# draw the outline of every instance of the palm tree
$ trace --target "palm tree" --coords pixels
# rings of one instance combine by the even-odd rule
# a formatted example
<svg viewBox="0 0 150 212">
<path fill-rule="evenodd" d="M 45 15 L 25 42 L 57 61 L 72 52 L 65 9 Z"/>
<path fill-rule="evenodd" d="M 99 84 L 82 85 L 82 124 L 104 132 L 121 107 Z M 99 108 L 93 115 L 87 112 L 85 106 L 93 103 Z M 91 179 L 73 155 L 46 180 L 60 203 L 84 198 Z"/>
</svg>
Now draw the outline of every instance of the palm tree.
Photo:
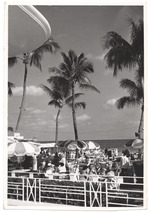
<svg viewBox="0 0 150 212">
<path fill-rule="evenodd" d="M 88 61 L 88 60 L 84 55 L 82 52 L 80 55 L 76 55 L 76 54 L 73 50 L 69 50 L 68 54 L 66 54 L 63 52 L 61 53 L 63 60 L 63 61 L 59 66 L 58 68 L 54 67 L 50 68 L 49 71 L 54 73 L 57 75 L 50 78 L 49 81 L 50 82 L 55 79 L 59 79 L 58 78 L 65 82 L 66 80 L 69 84 L 69 86 L 71 91 L 72 101 L 71 106 L 72 104 L 72 110 L 73 124 L 75 137 L 75 141 L 79 140 L 78 139 L 78 135 L 76 118 L 75 101 L 75 88 L 77 85 L 79 89 L 90 89 L 99 93 L 101 92 L 98 89 L 92 85 L 90 79 L 88 78 L 88 74 L 95 72 L 94 71 L 92 63 Z"/>
<path fill-rule="evenodd" d="M 144 90 L 141 77 L 139 74 L 138 70 L 136 73 L 136 75 L 135 82 L 129 79 L 124 79 L 120 81 L 120 87 L 127 90 L 129 95 L 127 96 L 125 96 L 117 100 L 116 105 L 118 109 L 121 109 L 125 107 L 126 106 L 133 106 L 140 105 L 141 107 L 141 116 L 138 130 L 138 134 L 141 139 L 142 137 L 143 126 L 144 110 Z"/>
<path fill-rule="evenodd" d="M 109 51 L 105 55 L 104 59 L 106 62 L 108 68 L 113 69 L 113 75 L 116 76 L 118 72 L 118 71 L 122 71 L 123 68 L 129 68 L 129 69 L 133 68 L 137 68 L 140 73 L 141 77 L 144 78 L 144 43 L 143 24 L 143 20 L 141 19 L 140 18 L 136 24 L 130 17 L 128 20 L 130 28 L 131 33 L 130 36 L 130 42 L 128 42 L 122 37 L 117 33 L 113 31 L 108 32 L 104 37 L 104 49 Z"/>
<path fill-rule="evenodd" d="M 56 124 L 55 141 L 55 148 L 57 148 L 58 136 L 58 119 L 61 111 L 64 106 L 66 105 L 70 107 L 72 102 L 72 97 L 70 91 L 70 85 L 66 79 L 66 81 L 64 84 L 65 79 L 63 79 L 63 82 L 61 78 L 55 78 L 51 77 L 53 78 L 48 79 L 49 84 L 50 82 L 51 88 L 42 84 L 41 87 L 48 95 L 51 99 L 49 103 L 47 104 L 50 105 L 54 106 L 59 109 L 58 110 L 56 116 Z M 76 102 L 75 104 L 75 108 L 82 107 L 84 110 L 86 106 L 85 102 Z M 82 93 L 76 93 L 75 95 L 75 99 L 76 99 L 82 95 L 84 94 Z M 55 152 L 57 152 L 57 149 L 55 149 Z"/>
<path fill-rule="evenodd" d="M 143 21 L 144 20 L 140 19 L 135 23 L 130 17 L 128 20 L 130 28 L 131 33 L 130 34 L 130 42 L 128 42 L 117 33 L 113 31 L 107 33 L 104 37 L 104 49 L 107 49 L 108 51 L 105 56 L 104 59 L 106 62 L 108 68 L 113 69 L 113 76 L 117 76 L 118 72 L 118 71 L 122 71 L 123 68 L 133 69 L 134 67 L 136 72 L 137 77 L 136 82 L 134 82 L 128 79 L 125 79 L 120 82 L 120 86 L 128 89 L 129 95 L 128 97 L 124 97 L 117 101 L 117 105 L 118 109 L 122 108 L 126 105 L 130 105 L 134 106 L 137 104 L 141 104 L 142 106 L 141 108 L 142 110 L 139 128 L 139 130 L 137 131 L 141 132 L 142 125 L 144 113 L 144 96 L 143 92 L 144 86 L 144 40 Z"/>
<path fill-rule="evenodd" d="M 9 67 L 11 67 L 15 65 L 17 63 L 18 59 L 22 60 L 25 66 L 24 76 L 23 85 L 23 93 L 21 103 L 20 110 L 16 126 L 15 131 L 16 133 L 18 130 L 18 129 L 22 114 L 24 110 L 25 99 L 26 93 L 26 87 L 27 79 L 28 69 L 28 65 L 32 66 L 33 65 L 37 67 L 38 69 L 42 70 L 41 67 L 41 61 L 44 53 L 47 52 L 54 53 L 60 48 L 57 42 L 56 42 L 52 39 L 50 39 L 47 41 L 41 46 L 32 52 L 23 54 L 23 58 L 19 57 L 15 57 L 11 58 L 8 59 L 8 63 Z"/>
</svg>

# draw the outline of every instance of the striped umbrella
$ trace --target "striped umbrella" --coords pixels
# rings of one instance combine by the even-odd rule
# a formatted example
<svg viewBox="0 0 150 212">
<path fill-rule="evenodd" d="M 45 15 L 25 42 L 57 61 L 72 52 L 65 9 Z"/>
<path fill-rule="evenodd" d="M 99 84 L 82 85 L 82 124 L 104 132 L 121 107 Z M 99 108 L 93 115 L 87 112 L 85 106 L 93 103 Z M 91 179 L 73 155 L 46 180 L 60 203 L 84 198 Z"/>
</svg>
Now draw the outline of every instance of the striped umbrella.
<svg viewBox="0 0 150 212">
<path fill-rule="evenodd" d="M 33 144 L 26 142 L 17 142 L 19 143 L 14 143 L 9 145 L 8 148 L 8 156 L 9 158 L 15 156 L 25 156 L 25 155 L 29 156 L 33 156 L 35 154 L 39 154 L 40 152 L 40 151 L 39 147 Z"/>
<path fill-rule="evenodd" d="M 88 146 L 88 149 L 94 150 L 95 149 L 99 149 L 100 147 L 101 146 L 97 143 L 93 141 L 89 141 L 87 142 Z"/>
<path fill-rule="evenodd" d="M 17 141 L 19 140 L 14 139 L 16 138 L 8 137 L 8 145 L 15 143 L 19 142 Z"/>
<path fill-rule="evenodd" d="M 140 149 L 143 147 L 143 140 L 138 138 L 130 140 L 125 144 L 125 147 L 129 148 Z"/>
<path fill-rule="evenodd" d="M 77 148 L 86 149 L 87 147 L 87 146 L 86 142 L 85 142 L 81 140 L 76 140 L 78 141 L 72 140 L 67 140 L 63 141 L 58 142 L 58 144 L 57 144 L 59 148 L 66 148 L 70 150 L 75 150 Z"/>
</svg>

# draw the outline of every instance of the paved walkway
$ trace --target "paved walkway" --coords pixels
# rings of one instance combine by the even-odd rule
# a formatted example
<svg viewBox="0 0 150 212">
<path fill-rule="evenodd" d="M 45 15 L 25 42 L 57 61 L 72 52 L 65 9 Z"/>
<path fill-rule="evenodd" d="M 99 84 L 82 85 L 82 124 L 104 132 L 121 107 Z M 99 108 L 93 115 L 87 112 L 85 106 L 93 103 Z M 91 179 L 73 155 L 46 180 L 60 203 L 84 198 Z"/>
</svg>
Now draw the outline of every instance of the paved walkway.
<svg viewBox="0 0 150 212">
<path fill-rule="evenodd" d="M 13 209 L 15 205 L 15 208 L 19 207 L 24 209 L 27 208 L 31 207 L 35 207 L 38 208 L 36 207 L 44 208 L 42 207 L 54 208 L 60 210 L 58 209 L 67 210 L 74 209 L 78 209 L 82 208 L 83 210 L 83 207 L 76 206 L 66 205 L 59 204 L 47 203 L 43 203 L 30 201 L 30 202 L 18 200 L 9 199 L 7 200 L 7 204 L 6 208 L 10 208 L 12 207 Z"/>
</svg>

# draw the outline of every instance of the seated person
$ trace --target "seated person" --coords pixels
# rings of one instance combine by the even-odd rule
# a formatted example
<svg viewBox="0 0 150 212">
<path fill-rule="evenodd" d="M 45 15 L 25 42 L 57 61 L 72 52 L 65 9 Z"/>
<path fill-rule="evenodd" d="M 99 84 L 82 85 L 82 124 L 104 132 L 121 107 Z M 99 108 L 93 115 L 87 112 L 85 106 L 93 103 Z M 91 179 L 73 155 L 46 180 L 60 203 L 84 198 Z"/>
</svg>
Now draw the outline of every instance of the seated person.
<svg viewBox="0 0 150 212">
<path fill-rule="evenodd" d="M 59 168 L 58 166 L 59 170 L 59 173 L 66 173 L 66 159 L 64 155 L 61 155 L 61 160 L 59 162 Z"/>
<path fill-rule="evenodd" d="M 87 180 L 87 174 L 86 170 L 82 170 L 80 171 L 79 180 L 83 181 Z"/>
<path fill-rule="evenodd" d="M 53 169 L 53 168 L 52 164 L 48 163 L 47 166 L 45 174 L 45 177 L 52 177 Z"/>
<path fill-rule="evenodd" d="M 106 172 L 107 178 L 106 182 L 110 182 L 108 183 L 107 184 L 107 188 L 110 188 L 111 189 L 116 187 L 116 181 L 115 183 L 116 179 L 115 181 L 115 175 L 114 171 L 109 168 L 108 168 Z"/>
</svg>

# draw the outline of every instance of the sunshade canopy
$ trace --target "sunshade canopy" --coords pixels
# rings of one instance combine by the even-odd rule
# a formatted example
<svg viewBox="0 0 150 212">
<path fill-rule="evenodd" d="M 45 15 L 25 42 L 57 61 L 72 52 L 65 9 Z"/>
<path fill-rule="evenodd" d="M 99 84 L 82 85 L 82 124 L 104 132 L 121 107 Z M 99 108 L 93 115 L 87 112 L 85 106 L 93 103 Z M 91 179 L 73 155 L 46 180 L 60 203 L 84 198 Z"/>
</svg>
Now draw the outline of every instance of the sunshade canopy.
<svg viewBox="0 0 150 212">
<path fill-rule="evenodd" d="M 39 154 L 40 150 L 38 146 L 35 145 L 28 142 L 17 142 L 19 143 L 14 143 L 9 145 L 8 150 L 8 156 L 9 158 L 15 156 L 25 156 L 25 155 L 29 156 L 33 156 L 35 154 Z"/>
<path fill-rule="evenodd" d="M 143 140 L 139 138 L 134 139 L 130 140 L 125 144 L 125 147 L 130 148 L 132 148 L 139 149 L 143 147 Z"/>
<path fill-rule="evenodd" d="M 50 26 L 48 22 L 42 14 L 34 7 L 30 5 L 9 5 L 8 8 L 8 47 L 9 47 L 8 51 L 9 57 L 13 57 L 23 53 L 28 53 L 36 49 L 42 45 L 49 39 L 51 34 L 51 30 Z"/>
<path fill-rule="evenodd" d="M 88 146 L 88 149 L 94 150 L 95 149 L 99 149 L 100 147 L 101 146 L 97 143 L 93 141 L 89 141 L 87 142 Z"/>
<path fill-rule="evenodd" d="M 67 148 L 71 150 L 75 150 L 77 148 L 86 149 L 87 147 L 87 146 L 86 142 L 85 142 L 81 140 L 82 141 L 78 140 L 79 141 L 71 140 L 67 140 L 63 141 L 59 141 L 57 145 L 59 146 L 57 147 L 63 148 Z"/>
</svg>

